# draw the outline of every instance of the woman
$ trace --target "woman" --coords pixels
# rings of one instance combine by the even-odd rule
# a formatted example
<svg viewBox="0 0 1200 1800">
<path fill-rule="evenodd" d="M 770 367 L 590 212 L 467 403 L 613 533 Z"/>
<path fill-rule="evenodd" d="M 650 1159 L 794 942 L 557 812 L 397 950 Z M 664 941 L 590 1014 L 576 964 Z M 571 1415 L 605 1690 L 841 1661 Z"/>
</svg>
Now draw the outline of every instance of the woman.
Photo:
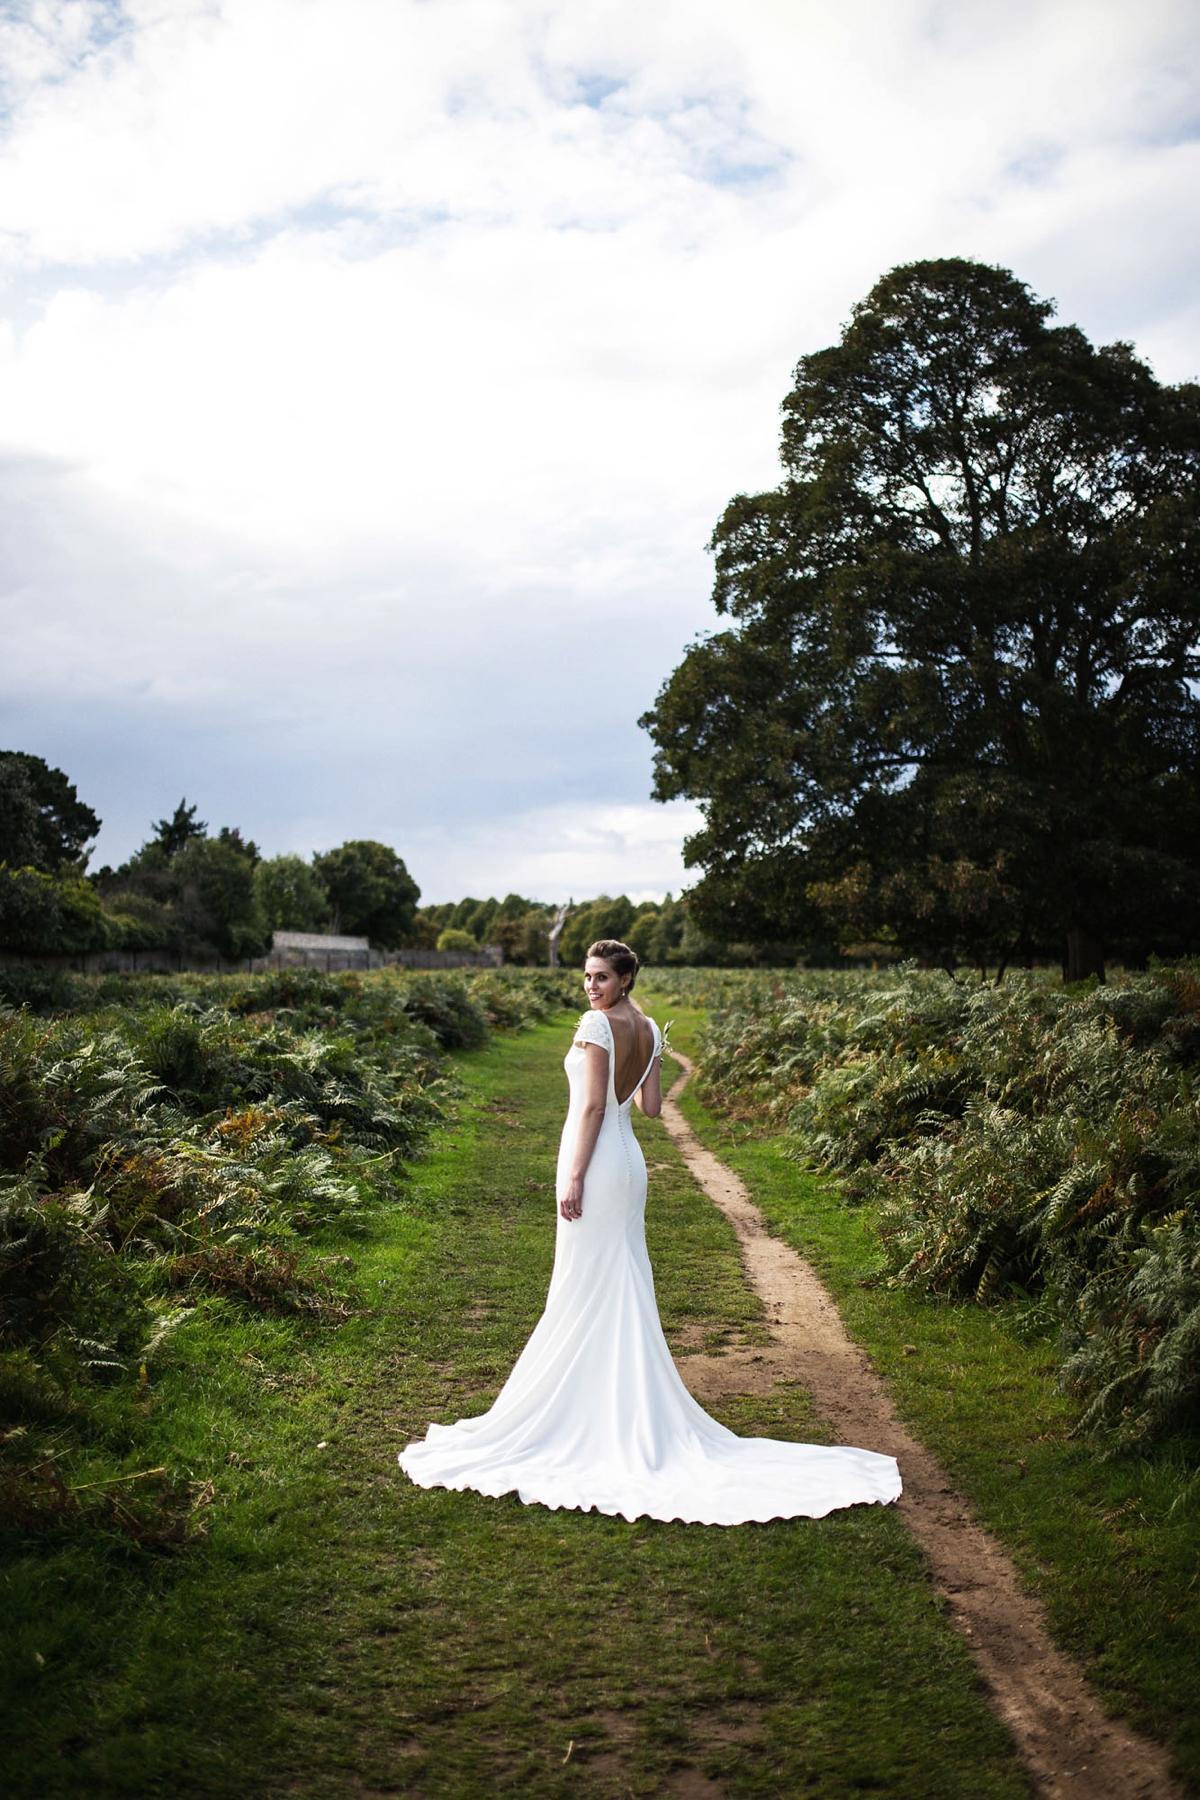
<svg viewBox="0 0 1200 1800">
<path fill-rule="evenodd" d="M 661 1330 L 644 1233 L 646 1167 L 629 1118 L 634 1100 L 650 1118 L 661 1113 L 661 1034 L 630 998 L 639 963 L 634 951 L 614 940 L 600 940 L 588 949 L 583 982 L 591 1010 L 582 1016 L 565 1061 L 571 1096 L 558 1159 L 556 1256 L 545 1311 L 490 1412 L 447 1427 L 431 1425 L 424 1442 L 410 1444 L 398 1460 L 419 1486 L 474 1490 L 493 1497 L 516 1489 L 522 1501 L 622 1515 L 725 1525 L 799 1515 L 816 1517 L 851 1504 L 896 1499 L 901 1487 L 895 1459 L 864 1450 L 739 1438 L 708 1416 L 683 1386 Z"/>
</svg>

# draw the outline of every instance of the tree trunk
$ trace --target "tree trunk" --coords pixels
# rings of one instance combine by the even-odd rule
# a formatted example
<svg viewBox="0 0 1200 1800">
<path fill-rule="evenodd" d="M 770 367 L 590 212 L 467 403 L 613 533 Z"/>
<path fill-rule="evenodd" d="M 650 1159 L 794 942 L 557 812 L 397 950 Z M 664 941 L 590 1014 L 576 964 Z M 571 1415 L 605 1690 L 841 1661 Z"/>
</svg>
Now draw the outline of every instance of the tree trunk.
<svg viewBox="0 0 1200 1800">
<path fill-rule="evenodd" d="M 1103 948 L 1099 940 L 1092 936 L 1084 927 L 1073 925 L 1067 929 L 1067 956 L 1064 968 L 1064 978 L 1067 983 L 1079 982 L 1094 975 L 1102 982 L 1106 979 Z"/>
</svg>

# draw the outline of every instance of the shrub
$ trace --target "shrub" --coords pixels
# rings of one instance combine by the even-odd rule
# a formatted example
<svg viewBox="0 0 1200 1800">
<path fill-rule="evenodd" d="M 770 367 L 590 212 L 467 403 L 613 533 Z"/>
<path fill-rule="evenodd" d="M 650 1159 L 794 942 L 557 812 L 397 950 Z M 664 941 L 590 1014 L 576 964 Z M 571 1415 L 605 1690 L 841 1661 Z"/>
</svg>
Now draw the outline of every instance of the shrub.
<svg viewBox="0 0 1200 1800">
<path fill-rule="evenodd" d="M 1200 984 L 1192 967 L 1180 967 L 1077 990 L 1029 977 L 997 990 L 914 970 L 858 976 L 845 974 L 691 979 L 690 992 L 711 994 L 701 1067 L 706 1095 L 733 1115 L 784 1130 L 793 1156 L 837 1173 L 847 1200 L 879 1202 L 879 1231 L 889 1279 L 941 1296 L 985 1301 L 1009 1293 L 1037 1294 L 1061 1332 L 1065 1382 L 1081 1403 L 1081 1429 L 1145 1439 L 1200 1422 L 1200 1118 L 1194 1068 L 1200 1057 Z"/>
<path fill-rule="evenodd" d="M 0 863 L 0 948 L 32 954 L 75 954 L 112 947 L 121 940 L 122 927 L 108 916 L 94 888 L 78 874 L 50 875 L 31 867 L 12 868 Z"/>
<path fill-rule="evenodd" d="M 484 1044 L 492 1030 L 546 1016 L 577 996 L 576 982 L 551 972 L 488 971 L 469 977 L 387 971 L 363 975 L 284 970 L 257 976 L 46 976 L 27 989 L 50 1016 L 0 1009 L 0 1525 L 20 1533 L 103 1528 L 160 1550 L 187 1545 L 200 1531 L 210 1493 L 160 1467 L 96 1479 L 88 1460 L 108 1433 L 122 1460 L 140 1433 L 147 1368 L 196 1305 L 217 1301 L 217 1317 L 246 1305 L 334 1328 L 352 1315 L 353 1265 L 322 1242 L 322 1234 L 366 1231 L 378 1208 L 403 1203 L 402 1168 L 440 1115 L 449 1090 L 446 1048 Z"/>
<path fill-rule="evenodd" d="M 448 927 L 441 932 L 437 940 L 437 950 L 444 952 L 477 952 L 479 947 L 478 942 L 469 931 L 452 927 Z"/>
<path fill-rule="evenodd" d="M 141 1343 L 148 1328 L 149 1314 L 127 1266 L 115 1255 L 106 1230 L 106 1206 L 89 1191 L 59 1194 L 40 1191 L 35 1169 L 30 1175 L 0 1179 L 0 1349 L 31 1354 L 31 1370 L 47 1369 L 63 1382 L 71 1374 L 123 1370 L 126 1356 Z"/>
</svg>

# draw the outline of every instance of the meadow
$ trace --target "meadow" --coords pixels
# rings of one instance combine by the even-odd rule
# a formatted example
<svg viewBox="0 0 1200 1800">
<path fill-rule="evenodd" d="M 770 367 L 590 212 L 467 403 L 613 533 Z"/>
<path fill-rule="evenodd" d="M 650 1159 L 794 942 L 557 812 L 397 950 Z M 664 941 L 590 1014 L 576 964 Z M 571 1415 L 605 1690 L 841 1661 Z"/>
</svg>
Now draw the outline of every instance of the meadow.
<svg viewBox="0 0 1200 1800">
<path fill-rule="evenodd" d="M 138 1488 L 142 1470 L 161 1468 L 188 1522 L 175 1527 L 147 1501 L 10 1513 L 3 1528 L 3 1694 L 0 1753 L 7 1791 L 17 1797 L 389 1793 L 447 1796 L 785 1793 L 1021 1797 L 1029 1786 L 898 1515 L 881 1508 L 727 1531 L 600 1518 L 413 1488 L 396 1469 L 396 1451 L 428 1422 L 486 1408 L 540 1311 L 552 1256 L 552 1188 L 568 1016 L 537 1023 L 549 982 L 525 977 L 534 1017 L 488 1027 L 478 994 L 455 984 L 441 1019 L 474 1020 L 475 1045 L 444 1052 L 421 1083 L 409 1058 L 415 1025 L 387 1022 L 413 989 L 339 978 L 340 995 L 249 992 L 212 1032 L 276 1031 L 290 1009 L 303 1039 L 324 1007 L 330 1042 L 346 1041 L 346 1012 L 358 1013 L 367 1066 L 407 1068 L 421 1133 L 369 1200 L 296 1233 L 334 1271 L 312 1305 L 190 1274 L 187 1315 L 152 1358 L 71 1378 L 66 1364 L 42 1372 L 61 1392 L 56 1408 L 24 1389 L 24 1450 L 54 1458 L 72 1495 Z M 655 1191 L 650 1233 L 664 1325 L 676 1349 L 765 1342 L 763 1310 L 744 1280 L 731 1230 L 694 1186 L 659 1123 L 640 1121 Z M 784 1383 L 766 1395 L 732 1397 L 722 1415 L 740 1431 L 821 1439 L 804 1392 Z M 211 990 L 129 1009 L 121 1040 L 215 996 Z M 49 1043 L 98 1030 L 104 1008 L 36 1023 Z M 381 1152 L 343 1137 L 347 1181 Z M 152 1288 L 174 1248 L 136 1252 Z"/>
<path fill-rule="evenodd" d="M 74 1795 L 578 1794 L 1025 1795 L 1029 1786 L 898 1515 L 879 1509 L 725 1531 L 603 1519 L 411 1488 L 395 1467 L 395 1452 L 427 1423 L 487 1407 L 541 1309 L 552 1253 L 550 1214 L 568 1012 L 579 1008 L 577 977 L 523 969 L 468 976 L 56 977 L 0 1018 L 3 1071 L 0 1769 L 15 1800 Z M 1189 1217 L 1192 975 L 1175 969 L 1086 992 L 1026 981 L 992 991 L 915 973 L 773 975 L 651 970 L 644 1000 L 702 1069 L 684 1104 L 695 1128 L 743 1176 L 774 1229 L 819 1266 L 906 1416 L 1012 1550 L 1059 1636 L 1113 1707 L 1168 1743 L 1199 1792 L 1200 1483 L 1189 1405 L 1156 1374 L 1103 1407 L 1079 1374 L 1089 1281 L 1138 1306 L 1137 1274 Z M 769 1335 L 728 1226 L 697 1190 L 658 1123 L 639 1121 L 652 1180 L 649 1232 L 664 1325 L 677 1351 L 760 1345 Z M 820 1441 L 826 1433 L 800 1388 L 780 1384 L 716 1408 L 737 1431 Z M 1057 1155 L 1073 1135 L 1096 1182 L 1054 1229 L 1023 1201 L 1065 1180 Z M 991 1113 L 1000 1103 L 1033 1146 L 1007 1160 Z M 1186 1384 L 1186 1335 L 1174 1314 L 1138 1357 L 1171 1333 Z M 945 1202 L 942 1237 L 929 1225 L 930 1190 Z"/>
<path fill-rule="evenodd" d="M 354 1259 L 346 1243 L 369 1233 L 374 1217 L 401 1202 L 406 1171 L 456 1092 L 447 1055 L 562 1006 L 564 980 L 548 972 L 517 979 L 490 972 L 468 980 L 394 973 L 369 979 L 288 971 L 257 977 L 86 977 L 21 970 L 5 973 L 24 1005 L 0 1011 L 0 1397 L 6 1426 L 0 1445 L 0 1517 L 31 1531 L 85 1513 L 148 1541 L 187 1541 L 207 1492 L 166 1465 L 139 1471 L 127 1466 L 154 1377 L 176 1333 L 217 1297 L 280 1317 L 300 1314 L 334 1327 L 355 1310 Z"/>
</svg>

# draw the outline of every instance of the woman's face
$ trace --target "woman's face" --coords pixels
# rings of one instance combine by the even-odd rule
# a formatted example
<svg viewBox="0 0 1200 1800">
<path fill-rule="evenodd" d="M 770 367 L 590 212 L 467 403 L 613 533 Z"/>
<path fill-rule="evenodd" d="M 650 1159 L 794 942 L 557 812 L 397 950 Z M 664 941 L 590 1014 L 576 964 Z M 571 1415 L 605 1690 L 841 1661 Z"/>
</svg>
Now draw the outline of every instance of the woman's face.
<svg viewBox="0 0 1200 1800">
<path fill-rule="evenodd" d="M 585 991 L 592 1008 L 606 1010 L 616 1003 L 626 990 L 628 978 L 619 976 L 607 961 L 597 956 L 589 956 L 585 964 L 584 981 Z"/>
</svg>

